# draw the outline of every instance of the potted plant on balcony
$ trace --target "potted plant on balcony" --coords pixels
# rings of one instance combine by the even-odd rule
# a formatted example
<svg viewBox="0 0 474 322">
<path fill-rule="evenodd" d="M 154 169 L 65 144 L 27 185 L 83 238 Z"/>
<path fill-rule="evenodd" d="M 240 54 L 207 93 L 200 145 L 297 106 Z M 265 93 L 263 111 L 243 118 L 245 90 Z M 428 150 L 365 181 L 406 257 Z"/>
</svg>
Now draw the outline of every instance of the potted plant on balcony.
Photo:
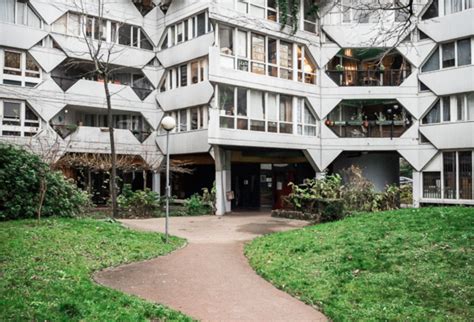
<svg viewBox="0 0 474 322">
<path fill-rule="evenodd" d="M 358 113 L 352 116 L 350 121 L 347 122 L 348 125 L 355 126 L 361 126 L 363 125 L 364 113 L 362 112 L 358 112 Z"/>
<path fill-rule="evenodd" d="M 344 70 L 344 66 L 341 64 L 337 64 L 336 67 L 336 71 L 341 72 L 345 71 Z"/>
<path fill-rule="evenodd" d="M 406 111 L 402 110 L 403 111 L 399 114 L 396 114 L 394 115 L 393 124 L 397 126 L 404 126 L 408 124 L 409 122 L 408 117 L 407 119 Z"/>
</svg>

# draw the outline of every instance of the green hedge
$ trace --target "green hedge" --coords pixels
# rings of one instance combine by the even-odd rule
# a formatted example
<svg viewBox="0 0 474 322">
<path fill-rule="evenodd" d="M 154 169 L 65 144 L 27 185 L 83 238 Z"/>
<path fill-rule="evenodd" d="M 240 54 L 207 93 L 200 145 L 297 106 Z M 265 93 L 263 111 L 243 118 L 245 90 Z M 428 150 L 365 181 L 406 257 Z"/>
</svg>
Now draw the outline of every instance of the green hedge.
<svg viewBox="0 0 474 322">
<path fill-rule="evenodd" d="M 71 180 L 67 180 L 60 171 L 52 171 L 49 166 L 36 155 L 17 147 L 8 144 L 0 143 L 0 219 L 4 219 L 36 218 L 40 201 L 40 188 L 42 180 L 45 183 L 46 191 L 42 208 L 41 215 L 45 217 L 54 215 L 69 217 L 74 216 L 82 212 L 84 208 L 89 204 L 89 199 L 88 194 L 77 188 Z"/>
</svg>

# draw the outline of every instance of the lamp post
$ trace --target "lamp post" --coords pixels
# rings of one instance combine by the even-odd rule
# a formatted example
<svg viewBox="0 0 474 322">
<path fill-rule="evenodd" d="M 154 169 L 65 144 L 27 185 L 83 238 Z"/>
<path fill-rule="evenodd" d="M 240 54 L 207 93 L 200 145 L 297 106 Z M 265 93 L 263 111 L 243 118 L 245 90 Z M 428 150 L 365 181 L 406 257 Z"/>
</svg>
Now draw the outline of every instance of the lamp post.
<svg viewBox="0 0 474 322">
<path fill-rule="evenodd" d="M 169 135 L 170 131 L 176 127 L 176 122 L 174 118 L 170 116 L 163 117 L 161 124 L 162 128 L 166 131 L 166 185 L 165 189 L 166 197 L 166 208 L 165 231 L 165 242 L 168 243 L 168 232 L 169 212 L 170 187 L 169 180 L 169 167 L 170 163 L 169 152 Z"/>
</svg>

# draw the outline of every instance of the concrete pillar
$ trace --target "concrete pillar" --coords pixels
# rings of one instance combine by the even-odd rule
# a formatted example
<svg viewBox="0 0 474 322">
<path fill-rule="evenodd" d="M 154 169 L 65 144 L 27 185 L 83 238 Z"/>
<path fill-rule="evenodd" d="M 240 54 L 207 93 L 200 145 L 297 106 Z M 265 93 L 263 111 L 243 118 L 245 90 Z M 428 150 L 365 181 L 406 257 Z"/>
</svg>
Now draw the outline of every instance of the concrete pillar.
<svg viewBox="0 0 474 322">
<path fill-rule="evenodd" d="M 320 171 L 316 171 L 315 174 L 315 179 L 319 180 L 324 178 L 325 174 L 325 173 Z"/>
<path fill-rule="evenodd" d="M 231 201 L 227 199 L 227 194 L 231 189 L 231 155 L 230 151 L 226 151 L 218 146 L 214 146 L 215 167 L 216 197 L 216 215 L 223 215 L 226 213 L 231 211 Z"/>
<path fill-rule="evenodd" d="M 413 181 L 412 185 L 413 201 L 413 207 L 415 208 L 419 208 L 420 204 L 420 200 L 422 192 L 422 176 L 420 171 L 417 171 L 413 170 L 412 177 Z"/>
<path fill-rule="evenodd" d="M 161 174 L 158 172 L 153 172 L 152 175 L 152 191 L 158 193 L 156 194 L 161 195 Z"/>
</svg>

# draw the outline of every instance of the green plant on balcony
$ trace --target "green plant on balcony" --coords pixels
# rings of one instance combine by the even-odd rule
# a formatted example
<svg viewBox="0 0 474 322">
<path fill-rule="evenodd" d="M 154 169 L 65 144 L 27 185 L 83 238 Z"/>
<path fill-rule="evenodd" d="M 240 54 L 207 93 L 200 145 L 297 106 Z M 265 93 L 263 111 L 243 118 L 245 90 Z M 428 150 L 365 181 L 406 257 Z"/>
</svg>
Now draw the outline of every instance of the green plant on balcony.
<svg viewBox="0 0 474 322">
<path fill-rule="evenodd" d="M 337 64 L 335 68 L 336 68 L 336 71 L 341 72 L 345 71 L 344 70 L 344 66 L 341 64 Z"/>
</svg>

